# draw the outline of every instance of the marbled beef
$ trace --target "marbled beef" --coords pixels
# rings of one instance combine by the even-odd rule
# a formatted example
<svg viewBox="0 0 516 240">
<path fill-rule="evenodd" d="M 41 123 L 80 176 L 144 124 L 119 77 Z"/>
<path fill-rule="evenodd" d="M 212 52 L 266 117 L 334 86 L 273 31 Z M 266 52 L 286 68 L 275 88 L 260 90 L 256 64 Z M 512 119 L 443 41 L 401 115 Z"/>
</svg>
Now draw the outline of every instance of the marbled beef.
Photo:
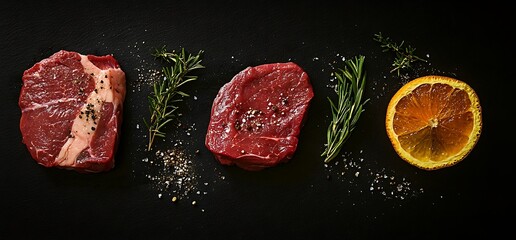
<svg viewBox="0 0 516 240">
<path fill-rule="evenodd" d="M 125 79 L 125 74 L 121 69 L 116 59 L 110 55 L 103 56 L 83 55 L 76 52 L 62 50 L 37 63 L 32 67 L 24 72 L 22 78 L 23 84 L 19 98 L 19 106 L 21 110 L 20 128 L 22 135 L 23 141 L 31 155 L 38 163 L 46 167 L 55 167 L 75 170 L 79 172 L 98 172 L 110 170 L 114 167 L 114 158 L 120 133 L 122 118 L 122 108 L 126 92 Z"/>
</svg>

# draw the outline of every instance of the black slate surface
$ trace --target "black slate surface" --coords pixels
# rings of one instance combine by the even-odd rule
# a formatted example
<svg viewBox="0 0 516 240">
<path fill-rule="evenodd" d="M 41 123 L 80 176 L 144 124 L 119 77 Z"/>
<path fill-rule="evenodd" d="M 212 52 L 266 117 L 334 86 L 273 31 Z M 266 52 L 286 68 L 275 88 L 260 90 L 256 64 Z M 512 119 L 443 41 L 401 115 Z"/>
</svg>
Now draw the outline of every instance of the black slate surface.
<svg viewBox="0 0 516 240">
<path fill-rule="evenodd" d="M 512 142 L 508 110 L 512 109 L 508 58 L 514 51 L 507 35 L 514 27 L 509 20 L 508 7 L 494 4 L 479 6 L 421 1 L 354 2 L 328 3 L 322 2 L 228 1 L 224 3 L 189 1 L 135 1 L 35 2 L 16 1 L 0 6 L 0 36 L 2 124 L 2 163 L 0 168 L 1 210 L 0 239 L 32 239 L 40 237 L 52 239 L 250 239 L 427 239 L 480 236 L 491 237 L 505 234 L 513 208 L 510 195 L 513 190 L 511 149 L 506 142 Z M 64 170 L 44 168 L 33 161 L 21 141 L 18 100 L 22 73 L 38 61 L 62 49 L 97 55 L 113 54 L 127 75 L 127 96 L 125 104 L 123 129 L 114 170 L 105 173 L 86 175 Z M 220 87 L 247 66 L 286 61 L 296 62 L 309 73 L 315 94 L 294 158 L 288 163 L 259 172 L 250 172 L 218 164 L 203 145 L 212 101 Z M 401 160 L 391 146 L 384 129 L 384 115 L 391 96 L 409 79 L 429 74 L 441 74 L 463 80 L 475 89 L 480 99 L 483 112 L 483 131 L 477 146 L 465 160 L 453 167 L 431 172 L 418 169 Z M 149 54 L 164 44 L 171 50 L 185 49 L 193 53 L 203 50 L 203 64 L 207 67 L 196 72 L 200 79 L 183 87 L 192 96 L 181 103 L 181 126 L 169 125 L 166 139 L 157 143 L 154 150 L 146 152 L 146 130 L 142 119 L 148 117 L 146 97 L 150 92 L 149 78 L 163 66 Z M 356 129 L 342 151 L 343 156 L 326 166 L 321 158 L 330 111 L 327 97 L 335 97 L 329 87 L 332 71 L 345 65 L 342 61 L 358 55 L 366 55 L 367 87 L 365 94 L 370 99 Z M 383 52 L 372 36 L 378 32 L 417 48 L 416 53 L 429 59 L 399 77 L 390 72 L 393 55 Z M 182 188 L 174 181 L 166 190 L 164 178 L 177 180 L 179 176 L 159 166 L 164 160 L 155 153 L 173 149 L 184 154 L 189 163 L 182 167 L 193 180 Z M 180 199 L 174 203 L 170 200 L 174 195 Z"/>
</svg>

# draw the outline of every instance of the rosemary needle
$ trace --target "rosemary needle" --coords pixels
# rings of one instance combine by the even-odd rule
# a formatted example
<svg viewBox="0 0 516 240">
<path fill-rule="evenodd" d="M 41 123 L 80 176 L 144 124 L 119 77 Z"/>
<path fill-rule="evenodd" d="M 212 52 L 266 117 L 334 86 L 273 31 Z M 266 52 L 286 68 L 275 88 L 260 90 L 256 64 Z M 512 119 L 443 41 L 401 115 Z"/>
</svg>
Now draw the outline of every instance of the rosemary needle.
<svg viewBox="0 0 516 240">
<path fill-rule="evenodd" d="M 408 69 L 412 67 L 411 65 L 413 62 L 420 61 L 426 62 L 428 61 L 414 54 L 416 49 L 409 45 L 404 48 L 404 41 L 398 44 L 394 42 L 388 37 L 384 37 L 380 31 L 379 33 L 375 34 L 373 40 L 374 40 L 380 43 L 382 48 L 383 48 L 383 52 L 391 51 L 395 53 L 396 57 L 392 65 L 393 67 L 390 72 L 396 71 L 398 76 L 400 76 L 400 71 L 403 69 Z"/>
<path fill-rule="evenodd" d="M 182 100 L 180 97 L 190 96 L 186 93 L 178 89 L 186 83 L 197 80 L 197 76 L 187 75 L 190 72 L 196 69 L 205 68 L 201 63 L 201 56 L 204 51 L 200 51 L 197 55 L 186 54 L 184 47 L 179 53 L 174 52 L 167 52 L 166 47 L 162 47 L 161 49 L 157 49 L 153 55 L 156 58 L 164 60 L 172 65 L 168 67 L 163 67 L 164 79 L 153 84 L 153 91 L 148 97 L 150 116 L 150 120 L 144 122 L 148 129 L 149 138 L 147 150 L 150 151 L 156 137 L 165 137 L 165 133 L 161 130 L 165 125 L 173 120 L 173 113 L 179 108 L 174 104 Z"/>
<path fill-rule="evenodd" d="M 346 60 L 344 69 L 338 69 L 338 71 L 334 73 L 338 82 L 335 90 L 338 96 L 338 102 L 335 103 L 328 97 L 331 108 L 332 120 L 327 129 L 327 137 L 326 150 L 320 155 L 325 157 L 324 162 L 327 163 L 337 157 L 343 145 L 347 140 L 354 129 L 357 122 L 362 112 L 364 111 L 363 106 L 369 99 L 362 101 L 363 92 L 365 87 L 366 75 L 363 70 L 364 56 L 359 56 L 352 59 Z"/>
</svg>

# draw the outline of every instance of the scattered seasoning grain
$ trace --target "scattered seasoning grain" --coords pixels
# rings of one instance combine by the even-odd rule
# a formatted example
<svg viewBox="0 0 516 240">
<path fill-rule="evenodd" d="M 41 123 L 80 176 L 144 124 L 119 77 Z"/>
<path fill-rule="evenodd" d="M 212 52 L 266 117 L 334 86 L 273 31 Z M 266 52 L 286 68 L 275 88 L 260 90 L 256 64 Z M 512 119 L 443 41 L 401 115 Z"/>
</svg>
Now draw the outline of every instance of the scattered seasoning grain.
<svg viewBox="0 0 516 240">
<path fill-rule="evenodd" d="M 163 151 L 159 150 L 155 152 L 156 159 L 151 161 L 147 158 L 142 159 L 142 162 L 148 163 L 152 165 L 152 167 L 158 167 L 156 174 L 148 174 L 146 177 L 154 183 L 153 187 L 161 193 L 171 196 L 172 202 L 176 202 L 183 198 L 188 198 L 190 194 L 195 193 L 198 189 L 198 179 L 199 177 L 194 170 L 191 156 L 187 154 L 182 144 L 178 144 L 174 148 Z"/>
<path fill-rule="evenodd" d="M 191 132 L 197 130 L 195 124 L 188 125 L 178 122 L 175 130 L 178 132 L 167 133 L 175 136 L 172 141 L 166 143 L 172 149 L 155 151 L 155 155 L 150 155 L 143 158 L 140 163 L 145 165 L 144 169 L 143 176 L 151 182 L 150 187 L 157 191 L 166 199 L 170 199 L 171 203 L 176 203 L 191 198 L 190 195 L 199 192 L 200 196 L 206 195 L 210 191 L 214 191 L 214 184 L 209 185 L 204 181 L 204 185 L 199 183 L 202 177 L 199 173 L 200 169 L 195 169 L 196 161 L 200 153 L 199 148 L 195 152 L 185 151 L 189 149 L 186 145 L 191 144 L 192 136 Z M 155 47 L 145 45 L 145 41 L 127 45 L 127 50 L 121 51 L 123 55 L 128 55 L 137 61 L 137 66 L 133 69 L 137 76 L 133 81 L 128 82 L 128 91 L 137 92 L 143 92 L 152 91 L 152 87 L 154 83 L 163 79 L 162 65 L 147 53 Z M 213 172 L 218 178 L 214 179 L 212 183 L 221 182 L 226 178 L 219 172 Z M 142 128 L 137 124 L 135 125 L 139 132 Z M 195 203 L 197 206 L 201 199 L 196 199 Z M 146 138 L 145 132 L 139 136 Z M 197 100 L 197 96 L 193 95 L 193 100 Z M 112 89 L 118 93 L 116 86 Z M 112 88 L 108 83 L 105 87 Z M 103 47 L 105 43 L 99 42 Z M 178 118 L 182 114 L 178 112 Z M 138 148 L 139 152 L 144 150 Z M 174 131 L 172 128 L 168 130 Z M 204 212 L 204 208 L 200 211 Z"/>
<path fill-rule="evenodd" d="M 357 153 L 345 152 L 341 155 L 341 159 L 333 164 L 324 164 L 324 166 L 327 171 L 328 176 L 334 177 L 338 180 L 345 181 L 349 184 L 348 189 L 348 194 L 354 193 L 364 194 L 362 193 L 367 193 L 378 196 L 384 199 L 391 199 L 404 200 L 412 197 L 416 197 L 424 192 L 423 188 L 419 187 L 414 187 L 412 183 L 405 177 L 400 177 L 393 172 L 389 172 L 385 169 L 375 170 L 371 170 L 374 168 L 368 167 L 372 162 L 368 162 L 364 158 L 359 156 L 365 152 L 360 151 Z M 368 183 L 366 190 L 362 189 L 365 183 Z M 344 174 L 347 172 L 350 172 L 354 174 Z"/>
</svg>

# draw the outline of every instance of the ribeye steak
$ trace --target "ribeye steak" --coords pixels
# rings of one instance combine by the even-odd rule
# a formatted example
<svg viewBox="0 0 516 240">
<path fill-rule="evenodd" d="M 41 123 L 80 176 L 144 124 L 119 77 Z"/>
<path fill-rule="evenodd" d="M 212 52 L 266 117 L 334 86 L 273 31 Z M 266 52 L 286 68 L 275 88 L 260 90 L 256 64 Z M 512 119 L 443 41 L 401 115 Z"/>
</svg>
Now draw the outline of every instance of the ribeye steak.
<svg viewBox="0 0 516 240">
<path fill-rule="evenodd" d="M 206 146 L 220 163 L 226 165 L 236 165 L 246 170 L 255 171 L 274 166 L 290 160 L 296 151 L 300 131 L 305 120 L 310 102 L 314 95 L 312 87 L 307 74 L 303 69 L 293 62 L 273 63 L 252 67 L 248 67 L 236 75 L 220 89 L 214 100 L 211 111 L 211 116 L 205 140 Z"/>
<path fill-rule="evenodd" d="M 100 172 L 112 169 L 115 163 L 114 157 L 117 148 L 121 128 L 123 104 L 126 92 L 125 74 L 121 69 L 116 59 L 111 55 L 100 56 L 86 55 L 71 51 L 61 50 L 35 64 L 24 72 L 22 78 L 23 84 L 19 98 L 19 106 L 21 110 L 20 129 L 22 134 L 23 142 L 36 162 L 46 167 L 54 167 L 74 170 L 80 172 Z"/>
</svg>

